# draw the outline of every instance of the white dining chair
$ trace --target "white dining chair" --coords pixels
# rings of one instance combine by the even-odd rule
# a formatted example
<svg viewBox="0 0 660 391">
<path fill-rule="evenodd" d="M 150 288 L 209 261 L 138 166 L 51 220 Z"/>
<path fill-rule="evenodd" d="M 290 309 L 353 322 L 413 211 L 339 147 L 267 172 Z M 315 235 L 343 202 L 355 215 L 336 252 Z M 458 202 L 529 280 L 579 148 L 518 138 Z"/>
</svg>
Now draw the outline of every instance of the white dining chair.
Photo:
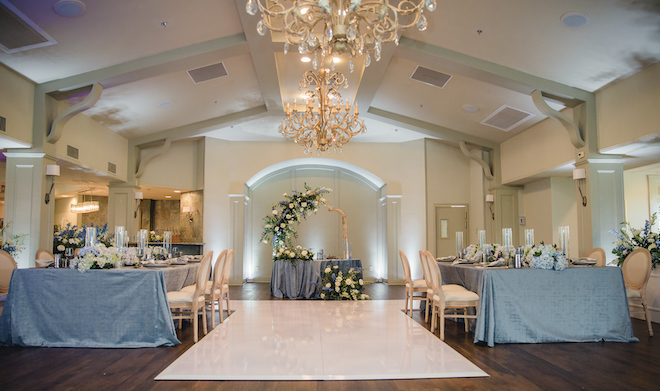
<svg viewBox="0 0 660 391">
<path fill-rule="evenodd" d="M 431 306 L 435 292 L 432 284 L 430 270 L 430 263 L 437 264 L 432 254 L 428 251 L 420 250 L 420 259 L 422 266 L 424 278 L 427 285 L 427 291 L 426 296 L 427 298 L 425 314 L 425 322 L 428 323 Z M 441 288 L 445 291 L 452 290 L 467 290 L 462 285 L 454 284 L 441 284 Z"/>
<path fill-rule="evenodd" d="M 229 281 L 234 258 L 234 250 L 230 249 L 227 254 L 226 261 L 225 261 L 223 270 L 224 270 L 222 279 L 220 297 L 219 295 L 218 302 L 221 322 L 222 322 L 223 310 L 222 305 L 223 297 L 226 302 L 226 306 L 228 315 L 229 317 L 230 311 Z"/>
<path fill-rule="evenodd" d="M 409 261 L 403 250 L 399 250 L 400 257 L 404 274 L 405 282 L 405 308 L 404 312 L 412 317 L 413 309 L 413 301 L 418 300 L 427 303 L 426 306 L 428 312 L 428 304 L 426 296 L 419 295 L 415 295 L 415 293 L 426 293 L 427 289 L 426 281 L 423 279 L 413 280 L 411 276 L 411 270 Z"/>
<path fill-rule="evenodd" d="M 606 254 L 603 248 L 594 248 L 588 252 L 586 256 L 586 257 L 596 259 L 596 264 L 594 265 L 598 267 L 602 267 L 606 266 Z"/>
<path fill-rule="evenodd" d="M 35 264 L 36 268 L 45 268 L 52 264 L 53 263 L 55 259 L 55 258 L 54 254 L 50 251 L 45 249 L 38 249 L 35 256 Z"/>
<path fill-rule="evenodd" d="M 643 248 L 638 248 L 630 253 L 625 259 L 622 265 L 622 270 L 629 306 L 635 308 L 641 308 L 646 320 L 649 335 L 653 337 L 653 331 L 648 309 L 647 305 L 644 298 L 645 291 L 649 280 L 652 263 L 652 257 L 649 251 Z"/>
<path fill-rule="evenodd" d="M 216 298 L 221 290 L 223 273 L 225 261 L 228 250 L 223 250 L 217 258 L 213 268 L 213 275 L 211 280 L 207 281 L 204 288 L 205 304 L 211 311 L 213 328 L 216 326 L 215 317 L 215 306 Z M 194 292 L 196 288 L 196 283 L 182 288 L 182 291 Z M 220 321 L 222 324 L 222 311 L 220 308 Z"/>
<path fill-rule="evenodd" d="M 172 314 L 172 319 L 190 319 L 193 324 L 193 339 L 195 343 L 198 341 L 198 318 L 202 315 L 204 335 L 208 333 L 206 318 L 205 289 L 209 274 L 213 252 L 209 251 L 204 256 L 197 271 L 195 287 L 192 291 L 188 290 L 183 290 L 171 292 L 167 292 L 168 301 Z M 178 326 L 181 327 L 181 321 Z"/>
<path fill-rule="evenodd" d="M 445 317 L 458 318 L 464 318 L 465 330 L 467 333 L 469 329 L 468 319 L 476 319 L 478 311 L 479 297 L 476 293 L 463 289 L 454 289 L 444 290 L 441 288 L 442 280 L 440 269 L 436 262 L 429 264 L 431 279 L 431 283 L 434 290 L 433 301 L 433 308 L 431 326 L 431 332 L 434 332 L 437 326 L 438 317 L 440 322 L 440 339 L 444 341 L 445 321 Z M 475 310 L 474 316 L 468 312 L 473 306 Z M 446 314 L 446 310 L 453 310 L 452 313 Z"/>
<path fill-rule="evenodd" d="M 7 252 L 0 249 L 0 295 L 8 293 L 11 277 L 14 270 L 17 269 L 17 265 L 15 261 L 11 255 Z"/>
</svg>

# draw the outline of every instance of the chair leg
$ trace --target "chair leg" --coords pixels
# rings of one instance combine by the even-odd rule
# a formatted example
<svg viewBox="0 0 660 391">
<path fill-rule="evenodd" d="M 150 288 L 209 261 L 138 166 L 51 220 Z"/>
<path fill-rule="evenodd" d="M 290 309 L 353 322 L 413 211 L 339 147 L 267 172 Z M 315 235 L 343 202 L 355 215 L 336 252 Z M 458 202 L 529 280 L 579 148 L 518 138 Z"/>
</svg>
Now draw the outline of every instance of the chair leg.
<svg viewBox="0 0 660 391">
<path fill-rule="evenodd" d="M 425 310 L 425 323 L 428 323 L 430 306 L 431 299 L 428 297 L 428 293 L 427 296 Z"/>
<path fill-rule="evenodd" d="M 229 291 L 227 291 L 226 294 L 226 300 L 228 314 L 230 311 L 230 302 Z"/>
<path fill-rule="evenodd" d="M 215 316 L 215 297 L 214 294 L 211 298 L 211 306 L 212 322 L 212 326 L 214 329 L 216 325 Z"/>
<path fill-rule="evenodd" d="M 202 306 L 202 313 L 203 325 L 204 335 L 207 335 L 208 333 L 208 329 L 207 325 L 208 321 L 206 314 L 207 315 L 206 311 L 206 307 L 205 302 Z"/>
<path fill-rule="evenodd" d="M 646 319 L 649 336 L 653 337 L 653 331 L 651 322 L 647 305 L 642 301 L 642 305 L 645 315 L 645 319 Z"/>
<path fill-rule="evenodd" d="M 218 303 L 218 307 L 219 319 L 220 323 L 223 323 L 223 301 L 221 296 L 217 301 Z"/>
<path fill-rule="evenodd" d="M 443 308 L 441 308 L 439 312 L 439 317 L 440 327 L 439 325 L 440 331 L 440 338 L 443 342 L 445 338 L 445 324 L 444 313 L 445 309 Z"/>
<path fill-rule="evenodd" d="M 410 297 L 410 292 L 409 292 L 407 287 L 406 286 L 405 295 L 405 306 L 404 313 L 407 314 L 408 314 L 408 309 Z"/>
<path fill-rule="evenodd" d="M 193 324 L 193 339 L 195 344 L 198 340 L 198 316 L 197 309 L 194 305 L 193 308 L 191 312 L 193 316 L 192 322 Z"/>
<path fill-rule="evenodd" d="M 468 323 L 469 319 L 467 318 L 468 312 L 469 311 L 468 307 L 466 307 L 462 310 L 464 310 L 464 317 L 465 331 L 467 334 L 468 330 Z"/>
</svg>

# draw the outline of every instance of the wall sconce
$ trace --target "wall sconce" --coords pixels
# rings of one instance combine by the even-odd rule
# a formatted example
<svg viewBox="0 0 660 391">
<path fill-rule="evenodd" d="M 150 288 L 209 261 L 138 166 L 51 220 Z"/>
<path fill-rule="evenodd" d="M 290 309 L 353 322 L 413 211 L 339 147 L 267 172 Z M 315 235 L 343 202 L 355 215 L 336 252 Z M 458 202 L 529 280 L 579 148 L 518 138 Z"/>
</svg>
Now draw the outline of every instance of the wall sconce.
<svg viewBox="0 0 660 391">
<path fill-rule="evenodd" d="M 46 177 L 50 176 L 52 181 L 51 186 L 49 192 L 45 194 L 45 204 L 49 204 L 51 195 L 53 190 L 55 178 L 56 176 L 60 176 L 60 166 L 58 165 L 47 165 L 46 168 Z"/>
<path fill-rule="evenodd" d="M 493 202 L 494 204 L 494 195 L 490 194 L 487 194 L 486 197 L 486 203 L 488 203 L 489 209 L 491 213 L 492 220 L 494 220 L 494 213 L 492 207 Z"/>
<path fill-rule="evenodd" d="M 587 197 L 583 195 L 582 189 L 581 188 L 581 184 L 582 184 L 584 180 L 586 183 L 586 170 L 584 169 L 574 169 L 573 172 L 573 180 L 577 181 L 577 186 L 580 193 L 580 195 L 582 199 L 582 204 L 585 208 L 587 205 Z"/>
<path fill-rule="evenodd" d="M 193 221 L 193 213 L 195 210 L 196 209 L 192 206 L 186 206 L 182 207 L 182 212 L 185 213 L 189 213 L 188 219 L 191 224 Z"/>
<path fill-rule="evenodd" d="M 134 193 L 134 197 L 136 201 L 136 208 L 134 212 L 134 218 L 137 218 L 137 213 L 140 207 L 141 203 L 144 197 L 143 194 L 143 192 L 139 192 L 139 191 Z"/>
</svg>

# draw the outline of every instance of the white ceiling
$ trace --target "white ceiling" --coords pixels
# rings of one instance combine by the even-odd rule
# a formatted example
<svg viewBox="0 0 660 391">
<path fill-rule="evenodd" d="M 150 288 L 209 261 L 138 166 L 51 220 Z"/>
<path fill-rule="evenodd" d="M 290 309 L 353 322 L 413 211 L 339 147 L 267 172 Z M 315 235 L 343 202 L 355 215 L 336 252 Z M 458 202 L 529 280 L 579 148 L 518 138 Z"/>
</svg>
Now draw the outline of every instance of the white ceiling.
<svg viewBox="0 0 660 391">
<path fill-rule="evenodd" d="M 594 92 L 660 60 L 660 6 L 658 0 L 499 0 L 442 0 L 433 14 L 426 11 L 429 26 L 426 31 L 406 30 L 399 46 L 385 46 L 382 60 L 365 69 L 357 59 L 355 73 L 348 73 L 346 58 L 336 68 L 348 76 L 350 88 L 341 91 L 344 98 L 357 101 L 369 128 L 366 134 L 354 137 L 354 142 L 400 142 L 429 137 L 455 142 L 462 140 L 486 147 L 501 143 L 545 118 L 535 107 L 528 93 L 537 87 L 552 93 L 568 95 L 579 90 Z M 245 13 L 245 0 L 83 0 L 87 11 L 78 18 L 59 17 L 52 9 L 57 0 L 8 0 L 57 41 L 56 45 L 10 54 L 0 51 L 0 63 L 36 83 L 45 83 L 52 91 L 66 91 L 100 82 L 105 88 L 96 106 L 84 113 L 130 140 L 157 140 L 159 132 L 180 128 L 183 136 L 206 136 L 239 141 L 283 140 L 277 131 L 286 103 L 300 97 L 298 82 L 311 65 L 302 63 L 295 46 L 285 56 L 280 38 L 256 34 L 257 17 Z M 506 132 L 479 123 L 504 104 L 535 114 L 531 119 Z M 442 90 L 409 78 L 417 65 L 453 75 Z M 229 76 L 195 84 L 185 70 L 222 62 Z M 578 10 L 591 18 L 585 27 L 571 29 L 560 22 L 561 15 Z M 73 103 L 86 97 L 85 90 L 56 95 Z M 465 105 L 475 105 L 479 110 L 473 114 L 460 109 Z M 163 101 L 173 102 L 169 108 L 157 107 Z"/>
</svg>

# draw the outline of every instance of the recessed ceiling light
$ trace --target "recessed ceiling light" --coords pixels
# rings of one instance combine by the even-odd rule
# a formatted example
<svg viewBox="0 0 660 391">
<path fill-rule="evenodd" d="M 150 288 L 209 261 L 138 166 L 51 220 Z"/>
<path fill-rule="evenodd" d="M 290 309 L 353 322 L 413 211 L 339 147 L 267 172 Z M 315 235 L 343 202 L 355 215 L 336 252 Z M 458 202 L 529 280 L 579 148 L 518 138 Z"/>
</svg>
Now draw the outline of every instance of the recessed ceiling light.
<svg viewBox="0 0 660 391">
<path fill-rule="evenodd" d="M 306 63 L 311 61 L 312 60 L 308 57 L 302 57 L 301 60 L 302 62 Z"/>
<path fill-rule="evenodd" d="M 64 194 L 60 197 L 64 198 L 68 198 L 70 196 L 66 194 Z"/>
<path fill-rule="evenodd" d="M 78 17 L 84 14 L 86 9 L 85 5 L 82 1 L 76 0 L 58 0 L 53 6 L 53 10 L 59 15 L 65 17 Z"/>
<path fill-rule="evenodd" d="M 174 193 L 181 193 L 181 191 L 179 190 L 174 190 Z"/>
<path fill-rule="evenodd" d="M 165 198 L 170 198 L 173 196 L 169 195 L 165 195 Z"/>
<path fill-rule="evenodd" d="M 157 106 L 160 108 L 167 108 L 173 105 L 173 102 L 171 101 L 162 101 L 157 104 Z"/>
<path fill-rule="evenodd" d="M 590 20 L 589 16 L 583 13 L 579 12 L 569 12 L 561 15 L 560 21 L 566 26 L 572 28 L 579 28 L 584 26 L 588 24 Z"/>
<path fill-rule="evenodd" d="M 471 105 L 465 104 L 467 105 L 463 105 L 462 108 L 464 111 L 473 113 L 479 111 L 479 109 L 477 106 Z"/>
</svg>

